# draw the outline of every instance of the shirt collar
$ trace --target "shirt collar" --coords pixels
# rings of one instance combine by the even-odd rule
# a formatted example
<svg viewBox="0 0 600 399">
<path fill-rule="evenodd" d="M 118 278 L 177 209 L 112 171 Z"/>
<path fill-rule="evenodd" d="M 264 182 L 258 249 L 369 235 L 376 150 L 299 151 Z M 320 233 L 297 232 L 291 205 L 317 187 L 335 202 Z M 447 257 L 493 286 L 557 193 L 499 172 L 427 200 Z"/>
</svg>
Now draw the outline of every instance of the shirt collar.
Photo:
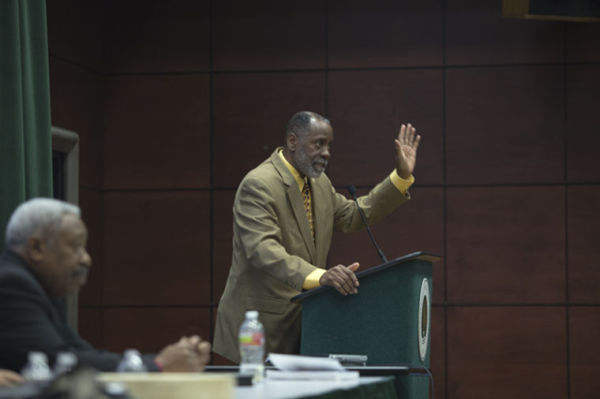
<svg viewBox="0 0 600 399">
<path fill-rule="evenodd" d="M 289 163 L 283 154 L 283 147 L 278 153 L 278 154 L 284 163 L 285 165 L 293 176 L 299 187 L 300 191 L 302 191 L 305 183 L 306 182 L 305 178 L 302 178 L 300 174 L 295 168 L 292 164 Z"/>
</svg>

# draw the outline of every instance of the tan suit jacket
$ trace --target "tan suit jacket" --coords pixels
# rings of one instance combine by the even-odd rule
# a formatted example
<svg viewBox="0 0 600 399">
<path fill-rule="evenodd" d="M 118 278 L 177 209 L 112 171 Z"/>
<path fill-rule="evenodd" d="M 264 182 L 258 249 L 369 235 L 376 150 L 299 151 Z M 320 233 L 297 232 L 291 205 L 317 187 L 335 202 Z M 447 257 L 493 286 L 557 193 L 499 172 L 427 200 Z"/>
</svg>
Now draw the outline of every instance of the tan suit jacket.
<svg viewBox="0 0 600 399">
<path fill-rule="evenodd" d="M 259 310 L 259 320 L 264 324 L 266 342 L 265 355 L 271 352 L 282 353 L 298 353 L 299 347 L 301 306 L 290 302 L 290 298 L 300 293 L 306 276 L 317 267 L 325 268 L 333 231 L 357 231 L 364 227 L 355 203 L 336 192 L 326 174 L 310 179 L 312 196 L 315 239 L 313 240 L 298 184 L 279 156 L 277 149 L 270 157 L 244 177 L 236 193 L 233 209 L 233 247 L 232 262 L 226 286 L 218 307 L 213 347 L 215 352 L 239 364 L 239 347 L 238 334 L 246 310 Z M 403 195 L 387 177 L 367 195 L 358 198 L 370 224 L 375 223 L 409 198 L 409 194 Z"/>
</svg>

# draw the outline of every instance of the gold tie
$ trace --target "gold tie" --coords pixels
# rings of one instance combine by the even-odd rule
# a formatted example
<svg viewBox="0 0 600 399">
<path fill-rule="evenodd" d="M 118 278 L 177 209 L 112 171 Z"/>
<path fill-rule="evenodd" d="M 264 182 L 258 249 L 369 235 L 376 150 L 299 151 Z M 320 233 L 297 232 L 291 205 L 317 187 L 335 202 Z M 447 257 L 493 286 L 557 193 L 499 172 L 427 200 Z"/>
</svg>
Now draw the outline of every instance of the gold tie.
<svg viewBox="0 0 600 399">
<path fill-rule="evenodd" d="M 314 240 L 315 236 L 312 213 L 312 203 L 310 187 L 305 177 L 304 187 L 303 185 L 302 193 L 305 210 L 311 231 Z"/>
</svg>

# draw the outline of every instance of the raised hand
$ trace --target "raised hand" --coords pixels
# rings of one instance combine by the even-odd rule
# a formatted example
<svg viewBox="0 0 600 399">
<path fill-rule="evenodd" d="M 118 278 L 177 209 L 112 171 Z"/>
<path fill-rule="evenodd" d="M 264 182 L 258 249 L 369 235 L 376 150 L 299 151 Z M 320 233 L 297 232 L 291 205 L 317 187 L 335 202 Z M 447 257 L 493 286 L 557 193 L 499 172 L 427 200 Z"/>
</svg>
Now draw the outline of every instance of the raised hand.
<svg viewBox="0 0 600 399">
<path fill-rule="evenodd" d="M 417 134 L 415 129 L 410 123 L 407 125 L 402 124 L 398 136 L 395 140 L 397 171 L 398 175 L 404 179 L 408 179 L 414 170 L 416 162 L 417 152 L 421 136 Z"/>
</svg>

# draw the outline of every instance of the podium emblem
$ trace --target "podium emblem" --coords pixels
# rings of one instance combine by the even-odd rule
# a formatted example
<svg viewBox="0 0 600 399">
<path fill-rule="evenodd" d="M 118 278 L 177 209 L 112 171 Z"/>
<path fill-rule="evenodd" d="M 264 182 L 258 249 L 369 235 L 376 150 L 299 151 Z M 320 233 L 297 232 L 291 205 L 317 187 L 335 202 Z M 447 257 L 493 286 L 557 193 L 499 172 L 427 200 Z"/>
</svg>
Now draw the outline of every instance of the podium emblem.
<svg viewBox="0 0 600 399">
<path fill-rule="evenodd" d="M 429 344 L 430 326 L 430 314 L 431 306 L 429 282 L 427 278 L 424 278 L 421 285 L 419 305 L 418 318 L 418 343 L 420 360 L 424 363 L 426 358 Z"/>
</svg>

